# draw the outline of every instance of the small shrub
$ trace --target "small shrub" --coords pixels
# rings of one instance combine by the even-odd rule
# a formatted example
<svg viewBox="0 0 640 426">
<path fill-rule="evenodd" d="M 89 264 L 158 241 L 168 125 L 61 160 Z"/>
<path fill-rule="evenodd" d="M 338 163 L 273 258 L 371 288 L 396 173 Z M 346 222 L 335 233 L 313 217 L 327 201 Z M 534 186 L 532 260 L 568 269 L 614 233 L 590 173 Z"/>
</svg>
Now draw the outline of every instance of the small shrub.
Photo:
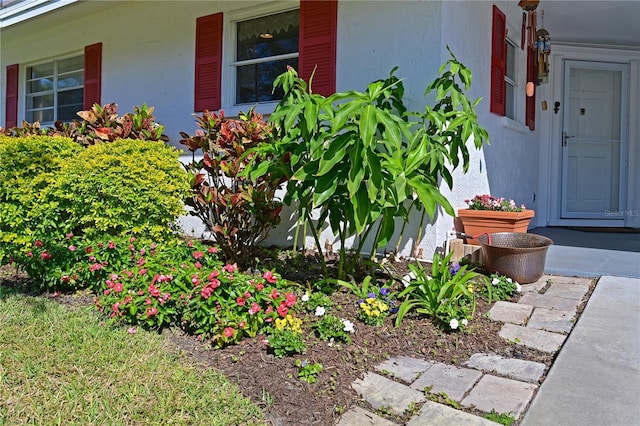
<svg viewBox="0 0 640 426">
<path fill-rule="evenodd" d="M 62 221 L 66 224 L 65 234 L 70 232 L 92 238 L 108 235 L 126 235 L 132 232 L 134 236 L 145 235 L 152 239 L 164 238 L 176 230 L 175 220 L 185 212 L 183 199 L 187 192 L 186 175 L 179 162 L 177 150 L 158 142 L 147 142 L 136 140 L 118 140 L 110 144 L 93 145 L 80 152 L 59 171 L 56 181 L 43 194 L 44 207 L 38 211 L 42 221 L 50 225 Z M 51 209 L 49 205 L 58 207 Z"/>
<path fill-rule="evenodd" d="M 274 181 L 268 173 L 255 174 L 251 180 L 242 174 L 249 161 L 260 163 L 261 159 L 255 154 L 247 154 L 248 150 L 270 140 L 271 130 L 261 116 L 251 110 L 246 114 L 240 114 L 239 119 L 226 119 L 222 111 L 218 114 L 206 111 L 200 116 L 196 116 L 199 129 L 196 135 L 191 136 L 183 132 L 181 141 L 193 154 L 193 160 L 186 167 L 190 174 L 191 195 L 186 202 L 192 209 L 190 213 L 200 218 L 221 249 L 223 258 L 227 261 L 244 265 L 251 254 L 250 248 L 256 246 L 265 239 L 270 229 L 280 221 L 281 203 L 275 200 L 275 192 L 280 181 Z M 194 155 L 201 150 L 204 159 L 197 161 Z"/>
<path fill-rule="evenodd" d="M 41 210 L 46 209 L 57 209 L 57 204 L 42 198 L 42 191 L 54 185 L 59 171 L 82 149 L 69 138 L 41 136 L 9 138 L 0 135 L 0 264 L 4 264 L 12 258 L 16 259 L 26 252 L 26 247 L 38 238 L 42 238 L 50 232 L 54 234 L 64 234 L 65 224 L 60 219 L 48 224 L 42 223 Z"/>
<path fill-rule="evenodd" d="M 481 289 L 481 295 L 490 302 L 505 300 L 510 300 L 514 294 L 520 291 L 520 284 L 512 280 L 511 278 L 497 274 L 493 274 L 486 279 L 484 285 Z"/>
<path fill-rule="evenodd" d="M 302 321 L 289 313 L 283 318 L 277 318 L 275 324 L 275 328 L 269 338 L 269 346 L 276 357 L 280 358 L 291 355 L 304 353 L 306 349 L 306 345 L 303 338 L 301 329 Z"/>
<path fill-rule="evenodd" d="M 299 359 L 295 360 L 295 364 L 299 371 L 298 376 L 301 380 L 306 382 L 310 384 L 317 382 L 317 375 L 323 370 L 323 366 L 319 363 L 310 363 L 306 360 L 303 361 Z"/>
<path fill-rule="evenodd" d="M 355 283 L 336 280 L 339 284 L 349 289 L 358 299 L 357 304 L 359 308 L 358 319 L 366 324 L 371 325 L 379 326 L 383 324 L 384 320 L 389 314 L 397 312 L 397 308 L 394 307 L 396 302 L 392 299 L 393 295 L 389 286 L 379 287 L 371 284 L 372 280 L 372 276 L 367 276 L 360 285 Z"/>
</svg>

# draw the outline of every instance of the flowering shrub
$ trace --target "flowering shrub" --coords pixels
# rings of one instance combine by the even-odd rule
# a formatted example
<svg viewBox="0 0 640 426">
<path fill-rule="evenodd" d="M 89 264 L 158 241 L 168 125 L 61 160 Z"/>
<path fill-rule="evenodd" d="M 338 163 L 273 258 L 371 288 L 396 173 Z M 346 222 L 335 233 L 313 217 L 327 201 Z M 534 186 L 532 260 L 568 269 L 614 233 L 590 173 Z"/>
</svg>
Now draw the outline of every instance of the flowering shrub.
<svg viewBox="0 0 640 426">
<path fill-rule="evenodd" d="M 350 334 L 354 333 L 355 331 L 353 324 L 346 320 L 341 319 L 333 315 L 328 314 L 322 316 L 321 320 L 314 323 L 312 327 L 315 329 L 317 335 L 321 340 L 328 341 L 338 341 L 346 343 L 351 343 L 351 338 Z"/>
<path fill-rule="evenodd" d="M 472 210 L 486 210 L 495 211 L 518 212 L 526 209 L 524 204 L 517 206 L 514 200 L 510 199 L 496 197 L 486 194 L 482 195 L 476 195 L 470 200 L 468 199 L 464 202 L 468 204 L 468 208 Z"/>
<path fill-rule="evenodd" d="M 493 274 L 485 280 L 485 285 L 482 289 L 481 294 L 490 302 L 504 300 L 510 300 L 514 294 L 521 291 L 521 287 L 519 283 L 508 277 L 497 274 Z"/>
<path fill-rule="evenodd" d="M 418 313 L 432 317 L 440 327 L 447 327 L 451 330 L 456 330 L 470 318 L 475 308 L 475 288 L 472 280 L 479 275 L 472 271 L 468 271 L 466 266 L 462 266 L 450 263 L 451 254 L 444 258 L 435 253 L 433 260 L 431 276 L 427 275 L 423 267 L 419 264 L 409 264 L 411 273 L 402 278 L 409 283 L 398 297 L 406 297 L 399 307 L 396 325 L 400 325 L 405 315 L 410 311 L 414 310 Z"/>
<path fill-rule="evenodd" d="M 359 308 L 358 319 L 366 324 L 379 326 L 383 323 L 385 318 L 391 313 L 397 312 L 397 308 L 393 307 L 395 302 L 392 298 L 390 287 L 381 287 L 371 284 L 372 280 L 372 276 L 367 276 L 360 285 L 343 281 L 338 281 L 338 283 L 352 291 L 359 299 L 357 302 Z"/>
<path fill-rule="evenodd" d="M 303 353 L 306 349 L 306 345 L 303 338 L 301 329 L 302 321 L 289 313 L 282 318 L 275 319 L 275 328 L 269 338 L 269 346 L 275 356 L 279 358 L 290 355 Z"/>
</svg>

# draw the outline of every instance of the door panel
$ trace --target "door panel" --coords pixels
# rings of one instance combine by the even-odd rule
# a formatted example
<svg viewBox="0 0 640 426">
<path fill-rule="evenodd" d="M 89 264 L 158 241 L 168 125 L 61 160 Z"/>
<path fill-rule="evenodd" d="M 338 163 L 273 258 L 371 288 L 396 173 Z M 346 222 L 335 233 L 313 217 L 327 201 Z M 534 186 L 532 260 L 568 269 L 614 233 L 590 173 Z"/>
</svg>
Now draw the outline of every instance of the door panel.
<svg viewBox="0 0 640 426">
<path fill-rule="evenodd" d="M 598 64 L 575 61 L 566 61 L 565 66 L 565 101 L 562 150 L 563 158 L 562 183 L 562 218 L 575 218 L 608 219 L 613 217 L 606 212 L 622 210 L 620 183 L 622 170 L 620 156 L 622 142 L 621 131 L 621 117 L 623 70 L 616 64 Z"/>
</svg>

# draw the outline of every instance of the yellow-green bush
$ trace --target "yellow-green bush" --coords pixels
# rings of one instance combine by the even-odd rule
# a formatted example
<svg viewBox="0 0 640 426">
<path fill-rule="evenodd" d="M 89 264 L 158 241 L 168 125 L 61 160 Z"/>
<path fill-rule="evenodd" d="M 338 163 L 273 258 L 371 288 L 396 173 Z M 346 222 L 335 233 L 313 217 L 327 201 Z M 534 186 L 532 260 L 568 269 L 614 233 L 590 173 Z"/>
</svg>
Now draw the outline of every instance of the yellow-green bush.
<svg viewBox="0 0 640 426">
<path fill-rule="evenodd" d="M 43 190 L 50 187 L 56 180 L 61 168 L 83 149 L 69 138 L 43 136 L 21 137 L 10 137 L 0 136 L 0 264 L 4 263 L 20 251 L 22 246 L 32 240 L 42 226 L 39 214 L 44 209 L 57 209 L 57 204 L 43 204 L 41 197 Z"/>
<path fill-rule="evenodd" d="M 47 198 L 59 204 L 62 216 L 68 222 L 67 230 L 77 235 L 82 234 L 90 238 L 107 235 L 124 235 L 135 234 L 159 239 L 175 230 L 175 221 L 184 211 L 183 201 L 189 189 L 187 176 L 179 161 L 177 151 L 161 142 L 155 142 L 125 139 L 106 144 L 92 145 L 83 150 L 62 168 L 57 180 L 47 192 Z"/>
</svg>

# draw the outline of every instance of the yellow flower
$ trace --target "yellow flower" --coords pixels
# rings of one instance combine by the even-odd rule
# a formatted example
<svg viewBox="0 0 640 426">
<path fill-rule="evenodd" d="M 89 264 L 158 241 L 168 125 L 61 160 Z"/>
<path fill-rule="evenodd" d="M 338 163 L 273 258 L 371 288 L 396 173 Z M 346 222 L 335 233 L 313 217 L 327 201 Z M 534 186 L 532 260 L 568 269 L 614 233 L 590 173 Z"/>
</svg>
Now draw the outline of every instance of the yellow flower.
<svg viewBox="0 0 640 426">
<path fill-rule="evenodd" d="M 286 321 L 287 320 L 278 318 L 278 319 L 275 320 L 275 323 L 276 329 L 281 330 L 282 330 L 285 328 L 286 324 Z"/>
</svg>

